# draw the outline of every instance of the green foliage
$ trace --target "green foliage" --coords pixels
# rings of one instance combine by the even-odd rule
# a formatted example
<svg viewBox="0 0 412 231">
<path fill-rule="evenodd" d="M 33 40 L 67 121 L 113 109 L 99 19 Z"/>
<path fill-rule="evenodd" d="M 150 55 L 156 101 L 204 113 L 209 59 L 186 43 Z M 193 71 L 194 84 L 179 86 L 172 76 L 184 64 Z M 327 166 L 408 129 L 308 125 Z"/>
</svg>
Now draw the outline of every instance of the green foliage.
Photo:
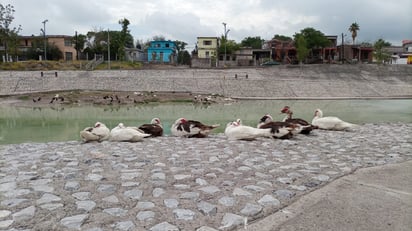
<svg viewBox="0 0 412 231">
<path fill-rule="evenodd" d="M 32 46 L 27 50 L 26 57 L 31 60 L 35 60 L 39 59 L 39 55 L 43 56 L 44 54 L 44 42 L 43 38 L 39 37 L 32 40 Z M 46 45 L 47 60 L 59 60 L 63 58 L 63 53 L 56 45 L 48 43 Z"/>
<path fill-rule="evenodd" d="M 280 40 L 283 41 L 291 41 L 292 39 L 291 37 L 283 35 L 275 34 L 273 38 L 274 39 Z"/>
<path fill-rule="evenodd" d="M 73 35 L 72 42 L 74 44 L 74 48 L 79 51 L 83 51 L 85 45 L 87 40 L 87 36 L 82 34 L 78 34 L 74 36 Z"/>
<path fill-rule="evenodd" d="M 17 55 L 17 49 L 18 39 L 18 34 L 21 30 L 21 26 L 10 28 L 11 24 L 14 19 L 13 15 L 15 11 L 13 6 L 9 4 L 5 6 L 4 6 L 0 2 L 0 41 L 3 41 L 4 48 L 4 53 L 7 57 L 10 51 L 14 51 L 14 55 Z"/>
<path fill-rule="evenodd" d="M 258 37 L 248 37 L 244 38 L 241 42 L 241 46 L 244 47 L 250 47 L 254 49 L 261 49 L 264 41 L 261 37 L 257 36 Z"/>
<path fill-rule="evenodd" d="M 296 35 L 295 40 L 296 38 L 296 44 L 297 58 L 299 62 L 300 63 L 302 63 L 304 59 L 305 60 L 309 53 L 309 49 L 307 47 L 307 43 L 304 36 L 302 35 Z"/>
<path fill-rule="evenodd" d="M 351 31 L 353 42 L 354 45 L 355 43 L 355 39 L 357 36 L 357 31 L 361 29 L 360 28 L 358 24 L 358 23 L 355 22 L 351 24 L 348 30 L 350 33 Z"/>
<path fill-rule="evenodd" d="M 233 40 L 227 40 L 222 34 L 221 38 L 221 42 L 219 47 L 218 50 L 220 54 L 224 54 L 225 52 L 225 44 L 226 46 L 226 54 L 232 54 L 236 51 L 240 49 L 240 44 L 238 44 Z"/>
<path fill-rule="evenodd" d="M 87 33 L 86 46 L 88 47 L 83 51 L 88 54 L 89 59 L 94 58 L 95 54 L 102 54 L 107 60 L 108 50 L 110 48 L 110 60 L 124 60 L 124 47 L 130 48 L 134 48 L 133 42 L 133 38 L 127 29 L 128 22 L 127 18 L 120 21 L 125 24 L 122 24 L 122 31 L 112 31 L 104 30 L 100 29 L 99 31 L 91 31 Z M 107 43 L 109 39 L 109 48 Z"/>
<path fill-rule="evenodd" d="M 190 65 L 191 63 L 191 58 L 190 53 L 186 50 L 182 51 L 184 52 L 179 52 L 178 57 L 178 64 L 186 65 Z"/>
<path fill-rule="evenodd" d="M 190 54 L 185 49 L 185 45 L 186 47 L 187 43 L 182 41 L 177 40 L 173 42 L 176 44 L 177 58 L 177 63 L 180 64 L 186 65 L 190 65 L 191 61 L 190 58 L 191 60 Z"/>
<path fill-rule="evenodd" d="M 329 46 L 330 44 L 330 42 L 323 33 L 313 28 L 306 28 L 302 30 L 301 31 L 301 32 L 294 35 L 294 39 L 296 43 L 297 39 L 297 37 L 301 35 L 304 39 L 306 42 L 306 47 L 309 49 L 319 48 L 323 48 Z"/>
<path fill-rule="evenodd" d="M 391 43 L 387 42 L 386 41 L 382 39 L 378 39 L 374 44 L 374 56 L 378 64 L 381 64 L 389 60 L 390 56 L 390 53 L 387 52 L 383 49 L 386 47 L 391 46 Z"/>
<path fill-rule="evenodd" d="M 360 46 L 363 47 L 374 47 L 372 46 L 374 45 L 369 42 L 364 42 L 360 43 Z"/>
<path fill-rule="evenodd" d="M 119 24 L 122 26 L 122 30 L 120 32 L 118 40 L 115 40 L 118 44 L 117 50 L 118 48 L 118 53 L 119 59 L 123 61 L 125 58 L 125 47 L 131 48 L 132 46 L 133 48 L 133 38 L 130 34 L 130 30 L 129 32 L 128 27 L 130 25 L 130 21 L 128 19 L 124 18 L 124 19 L 119 20 Z M 129 44 L 127 44 L 127 40 L 129 36 L 129 38 L 130 39 L 131 36 L 131 46 L 130 45 L 130 40 L 128 42 Z"/>
</svg>

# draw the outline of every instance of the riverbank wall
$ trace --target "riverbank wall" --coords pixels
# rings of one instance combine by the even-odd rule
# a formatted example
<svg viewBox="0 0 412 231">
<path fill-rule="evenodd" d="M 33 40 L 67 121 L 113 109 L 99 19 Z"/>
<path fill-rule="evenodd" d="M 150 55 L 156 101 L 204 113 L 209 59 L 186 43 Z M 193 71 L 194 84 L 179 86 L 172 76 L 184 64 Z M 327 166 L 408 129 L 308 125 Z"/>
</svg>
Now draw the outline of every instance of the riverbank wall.
<svg viewBox="0 0 412 231">
<path fill-rule="evenodd" d="M 160 69 L 125 70 L 81 71 L 0 71 L 0 95 L 14 95 L 40 92 L 57 91 L 90 90 L 127 91 L 142 92 L 146 91 L 171 92 L 191 92 L 195 94 L 216 94 L 236 98 L 381 98 L 412 98 L 412 65 L 381 65 L 361 64 L 359 65 L 324 65 L 280 66 L 248 68 L 212 69 L 178 68 Z"/>
</svg>

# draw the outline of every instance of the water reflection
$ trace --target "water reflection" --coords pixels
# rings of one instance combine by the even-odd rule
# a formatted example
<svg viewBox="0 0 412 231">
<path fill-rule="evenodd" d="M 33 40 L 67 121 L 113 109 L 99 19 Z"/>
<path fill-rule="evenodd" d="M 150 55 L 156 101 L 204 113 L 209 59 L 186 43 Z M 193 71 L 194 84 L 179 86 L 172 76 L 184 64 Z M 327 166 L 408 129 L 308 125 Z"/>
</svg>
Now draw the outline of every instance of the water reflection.
<svg viewBox="0 0 412 231">
<path fill-rule="evenodd" d="M 325 115 L 337 116 L 346 121 L 359 124 L 366 123 L 397 122 L 412 122 L 412 100 L 262 100 L 260 101 L 241 101 L 224 104 L 213 104 L 209 105 L 184 103 L 178 104 L 148 104 L 132 106 L 70 107 L 57 106 L 46 108 L 35 107 L 31 108 L 21 107 L 0 107 L 0 144 L 28 142 L 38 142 L 80 140 L 79 131 L 86 127 L 93 125 L 97 120 L 104 123 L 110 128 L 114 128 L 119 122 L 135 126 L 149 122 L 154 117 L 161 117 L 165 130 L 165 135 L 170 134 L 170 126 L 178 117 L 184 117 L 201 121 L 210 124 L 221 124 L 220 128 L 216 129 L 216 132 L 223 132 L 226 123 L 240 117 L 244 123 L 252 126 L 256 125 L 259 118 L 265 114 L 269 113 L 276 119 L 281 120 L 284 116 L 279 114 L 281 108 L 286 105 L 290 106 L 294 112 L 294 116 L 310 121 L 316 108 L 322 109 Z"/>
</svg>

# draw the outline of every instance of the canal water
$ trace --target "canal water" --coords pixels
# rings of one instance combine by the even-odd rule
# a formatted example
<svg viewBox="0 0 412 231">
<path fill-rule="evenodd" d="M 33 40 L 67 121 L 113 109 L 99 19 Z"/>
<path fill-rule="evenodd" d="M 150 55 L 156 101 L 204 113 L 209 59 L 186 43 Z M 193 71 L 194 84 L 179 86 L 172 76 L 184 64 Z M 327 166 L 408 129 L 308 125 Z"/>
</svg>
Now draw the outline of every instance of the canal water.
<svg viewBox="0 0 412 231">
<path fill-rule="evenodd" d="M 5 144 L 29 142 L 43 142 L 80 140 L 79 133 L 85 127 L 93 126 L 96 121 L 103 122 L 111 129 L 121 122 L 128 126 L 138 126 L 144 123 L 149 123 L 154 116 L 162 120 L 166 135 L 170 135 L 170 126 L 177 119 L 181 117 L 200 121 L 206 124 L 218 124 L 222 125 L 214 132 L 223 132 L 226 124 L 230 121 L 240 118 L 245 125 L 256 126 L 259 119 L 266 114 L 271 114 L 275 120 L 281 120 L 285 116 L 279 112 L 286 105 L 290 106 L 294 112 L 294 117 L 311 121 L 316 108 L 321 108 L 325 116 L 337 116 L 343 120 L 357 124 L 395 122 L 412 123 L 412 100 L 407 99 L 403 100 L 257 100 L 229 102 L 225 104 L 197 105 L 189 103 L 176 103 L 148 104 L 136 106 L 89 106 L 85 107 L 69 106 L 45 107 L 47 108 L 0 106 L 0 144 Z"/>
</svg>

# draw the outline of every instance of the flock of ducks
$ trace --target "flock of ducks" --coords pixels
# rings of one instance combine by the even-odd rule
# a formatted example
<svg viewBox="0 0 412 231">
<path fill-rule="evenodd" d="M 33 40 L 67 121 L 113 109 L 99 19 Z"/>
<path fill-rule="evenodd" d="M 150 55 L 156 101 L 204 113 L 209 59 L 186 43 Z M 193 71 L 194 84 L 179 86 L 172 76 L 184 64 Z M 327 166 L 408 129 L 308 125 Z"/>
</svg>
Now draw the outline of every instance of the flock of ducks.
<svg viewBox="0 0 412 231">
<path fill-rule="evenodd" d="M 285 106 L 280 112 L 286 114 L 285 118 L 281 121 L 273 121 L 273 118 L 268 114 L 263 116 L 258 122 L 257 126 L 253 127 L 242 124 L 241 118 L 230 122 L 226 125 L 224 133 L 229 140 L 254 140 L 260 137 L 283 139 L 289 139 L 298 134 L 310 134 L 312 130 L 316 129 L 331 130 L 336 130 L 340 131 L 354 128 L 359 125 L 346 122 L 337 117 L 329 116 L 324 118 L 321 109 L 316 109 L 312 122 L 310 123 L 302 119 L 292 117 L 293 113 L 289 106 Z M 110 130 L 106 125 L 100 122 L 96 122 L 94 127 L 88 127 L 80 132 L 81 139 L 85 142 L 90 142 L 95 141 L 100 142 L 105 140 L 114 141 L 136 142 L 148 137 L 164 136 L 163 127 L 160 118 L 153 118 L 149 124 L 144 124 L 138 127 L 134 127 L 126 126 L 122 123 Z M 206 125 L 198 121 L 179 118 L 172 125 L 170 129 L 172 136 L 192 138 L 205 138 L 216 128 L 220 126 L 219 124 L 211 125 Z"/>
</svg>

